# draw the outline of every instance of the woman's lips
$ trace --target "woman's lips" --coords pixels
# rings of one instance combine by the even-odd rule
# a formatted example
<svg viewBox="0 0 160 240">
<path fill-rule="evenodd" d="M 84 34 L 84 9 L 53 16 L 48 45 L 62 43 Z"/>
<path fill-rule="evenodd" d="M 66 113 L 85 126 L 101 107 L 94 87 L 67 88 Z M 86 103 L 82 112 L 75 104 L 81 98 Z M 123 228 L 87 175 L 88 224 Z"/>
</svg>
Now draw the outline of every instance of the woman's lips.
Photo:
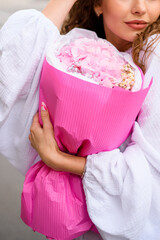
<svg viewBox="0 0 160 240">
<path fill-rule="evenodd" d="M 136 30 L 140 30 L 146 28 L 147 24 L 147 22 L 143 21 L 129 21 L 131 22 L 126 22 L 127 25 L 131 28 Z"/>
</svg>

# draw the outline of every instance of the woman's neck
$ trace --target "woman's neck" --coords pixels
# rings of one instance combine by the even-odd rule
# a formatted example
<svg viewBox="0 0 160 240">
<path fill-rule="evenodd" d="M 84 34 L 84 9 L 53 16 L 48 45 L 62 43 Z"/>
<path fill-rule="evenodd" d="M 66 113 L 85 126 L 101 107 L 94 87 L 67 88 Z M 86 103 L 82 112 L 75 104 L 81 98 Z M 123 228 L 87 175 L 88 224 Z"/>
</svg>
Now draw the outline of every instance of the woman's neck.
<svg viewBox="0 0 160 240">
<path fill-rule="evenodd" d="M 122 39 L 121 39 L 117 36 L 111 34 L 106 31 L 105 32 L 105 33 L 107 41 L 108 41 L 116 47 L 120 52 L 124 52 L 128 50 L 128 49 L 132 47 L 132 42 L 126 41 Z"/>
<path fill-rule="evenodd" d="M 118 39 L 107 38 L 107 40 L 111 43 L 121 52 L 125 52 L 126 51 L 130 48 L 131 48 L 132 44 L 132 42 L 124 41 L 125 40 L 121 41 Z"/>
</svg>

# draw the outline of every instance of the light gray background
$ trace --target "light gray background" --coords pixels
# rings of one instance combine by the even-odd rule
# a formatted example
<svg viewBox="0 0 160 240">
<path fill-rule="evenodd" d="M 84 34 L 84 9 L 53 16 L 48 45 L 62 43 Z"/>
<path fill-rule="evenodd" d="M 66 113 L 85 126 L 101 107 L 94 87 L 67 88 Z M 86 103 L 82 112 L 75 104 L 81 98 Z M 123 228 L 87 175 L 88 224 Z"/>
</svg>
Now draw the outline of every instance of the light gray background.
<svg viewBox="0 0 160 240">
<path fill-rule="evenodd" d="M 45 240 L 46 238 L 42 235 L 38 233 L 34 233 L 31 229 L 24 224 L 20 218 L 20 209 L 21 193 L 23 185 L 24 178 L 7 160 L 0 156 L 0 240 Z M 4 23 L 11 14 L 18 10 L 23 9 L 30 8 L 34 8 L 41 11 L 48 1 L 49 0 L 0 0 L 0 29 Z"/>
</svg>

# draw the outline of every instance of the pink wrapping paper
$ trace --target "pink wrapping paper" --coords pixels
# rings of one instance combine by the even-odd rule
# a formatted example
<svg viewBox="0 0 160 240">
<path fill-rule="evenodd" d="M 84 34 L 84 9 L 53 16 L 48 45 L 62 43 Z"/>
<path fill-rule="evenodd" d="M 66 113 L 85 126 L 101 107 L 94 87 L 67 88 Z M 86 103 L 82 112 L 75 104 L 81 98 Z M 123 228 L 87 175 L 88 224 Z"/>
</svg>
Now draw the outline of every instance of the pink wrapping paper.
<svg viewBox="0 0 160 240">
<path fill-rule="evenodd" d="M 51 120 L 54 127 L 54 132 L 56 140 L 61 150 L 76 155 L 85 156 L 107 150 L 112 150 L 120 146 L 128 136 L 131 130 L 133 124 L 150 87 L 134 92 L 128 91 L 118 87 L 114 88 L 108 88 L 103 86 L 90 83 L 63 72 L 53 67 L 45 60 L 40 86 L 40 96 L 39 100 L 40 106 L 42 101 L 45 102 L 49 110 Z"/>
<path fill-rule="evenodd" d="M 132 129 L 133 124 L 136 118 L 144 100 L 150 88 L 152 81 L 148 87 L 143 90 L 143 83 L 141 88 L 138 92 L 133 92 L 119 88 L 109 88 L 84 81 L 61 71 L 51 66 L 45 59 L 41 76 L 39 101 L 40 107 L 42 101 L 46 103 L 54 129 L 55 137 L 59 147 L 63 151 L 76 155 L 82 156 L 86 156 L 91 154 L 114 149 L 120 146 L 128 136 Z M 26 176 L 22 196 L 21 214 L 22 220 L 34 230 L 39 232 L 51 238 L 59 240 L 70 240 L 75 238 L 90 230 L 96 231 L 96 229 L 88 216 L 86 204 L 81 178 L 73 174 L 61 172 L 57 172 L 47 167 L 41 160 L 29 170 Z M 142 73 L 142 82 L 144 81 L 144 77 Z"/>
</svg>

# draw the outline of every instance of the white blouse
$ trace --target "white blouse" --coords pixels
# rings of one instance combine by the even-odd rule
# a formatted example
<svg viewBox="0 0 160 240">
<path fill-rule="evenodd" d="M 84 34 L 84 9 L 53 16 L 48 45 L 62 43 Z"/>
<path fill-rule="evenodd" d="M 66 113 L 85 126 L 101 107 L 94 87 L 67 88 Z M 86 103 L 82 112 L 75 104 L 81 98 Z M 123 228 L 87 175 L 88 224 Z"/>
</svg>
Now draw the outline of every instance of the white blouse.
<svg viewBox="0 0 160 240">
<path fill-rule="evenodd" d="M 83 179 L 83 184 L 85 192 L 88 210 L 90 217 L 97 227 L 103 239 L 108 240 L 160 240 L 160 193 L 159 189 L 160 181 L 160 97 L 160 41 L 155 45 L 155 49 L 148 59 L 147 70 L 145 77 L 145 85 L 148 85 L 152 76 L 154 77 L 152 86 L 139 114 L 137 122 L 135 122 L 132 135 L 128 139 L 120 148 L 112 151 L 87 156 L 86 172 Z M 0 31 L 0 152 L 24 175 L 31 165 L 40 159 L 28 140 L 32 118 L 38 109 L 38 97 L 39 79 L 44 58 L 48 44 L 52 41 L 56 41 L 62 38 L 58 30 L 50 20 L 45 17 L 42 13 L 35 10 L 22 10 L 12 15 Z M 77 239 L 97 240 L 101 238 L 100 237 L 90 232 Z M 86 31 L 88 35 L 93 34 L 91 31 Z"/>
</svg>

